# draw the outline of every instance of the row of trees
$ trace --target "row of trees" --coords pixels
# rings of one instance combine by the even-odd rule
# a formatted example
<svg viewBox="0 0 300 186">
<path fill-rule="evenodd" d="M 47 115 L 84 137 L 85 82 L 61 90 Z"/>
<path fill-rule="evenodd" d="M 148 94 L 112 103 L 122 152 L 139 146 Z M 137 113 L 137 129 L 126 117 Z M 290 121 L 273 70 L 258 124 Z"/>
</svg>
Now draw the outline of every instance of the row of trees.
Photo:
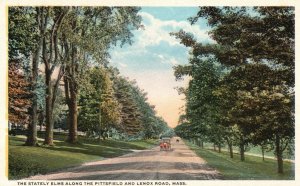
<svg viewBox="0 0 300 186">
<path fill-rule="evenodd" d="M 147 94 L 137 86 L 136 82 L 120 76 L 118 70 L 115 68 L 108 68 L 108 69 L 96 67 L 89 69 L 86 73 L 88 80 L 80 93 L 79 102 L 80 110 L 78 120 L 79 118 L 79 129 L 87 133 L 88 136 L 97 136 L 105 139 L 109 133 L 107 132 L 118 131 L 121 137 L 126 138 L 129 136 L 132 138 L 142 138 L 146 139 L 153 138 L 157 138 L 170 130 L 166 122 L 161 117 L 157 117 L 154 108 L 156 108 L 147 102 Z"/>
<path fill-rule="evenodd" d="M 183 44 L 191 49 L 191 55 L 190 64 L 183 66 L 179 65 L 174 67 L 176 79 L 180 79 L 187 75 L 192 78 L 187 89 L 180 88 L 180 93 L 184 93 L 186 97 L 186 113 L 180 117 L 180 123 L 175 130 L 178 135 L 187 138 L 194 138 L 213 143 L 221 150 L 221 146 L 226 143 L 229 148 L 231 158 L 233 158 L 233 146 L 238 146 L 240 150 L 241 161 L 245 160 L 244 153 L 248 144 L 262 147 L 262 151 L 273 149 L 278 163 L 278 173 L 283 173 L 283 153 L 288 147 L 293 149 L 295 132 L 294 121 L 294 72 L 295 66 L 294 41 L 295 33 L 294 8 L 290 7 L 200 7 L 198 14 L 190 19 L 191 23 L 195 24 L 199 18 L 204 18 L 211 28 L 210 35 L 215 42 L 211 44 L 205 44 L 197 42 L 192 35 L 182 30 L 176 33 L 171 33 Z"/>
<path fill-rule="evenodd" d="M 25 123 L 23 114 L 27 114 L 28 126 L 28 134 L 26 144 L 32 146 L 37 145 L 37 122 L 45 118 L 46 128 L 44 144 L 53 146 L 53 130 L 55 117 L 61 115 L 61 99 L 59 95 L 63 95 L 67 109 L 67 124 L 69 133 L 67 141 L 74 144 L 77 140 L 77 131 L 78 127 L 90 134 L 96 134 L 105 138 L 105 134 L 112 126 L 129 135 L 134 135 L 141 131 L 145 131 L 145 136 L 150 137 L 157 136 L 157 132 L 147 134 L 152 130 L 143 130 L 150 126 L 154 128 L 157 124 L 162 131 L 168 127 L 162 119 L 156 117 L 153 107 L 146 102 L 146 94 L 133 83 L 126 79 L 119 76 L 116 70 L 108 66 L 109 50 L 115 45 L 131 44 L 132 30 L 141 28 L 141 18 L 138 14 L 140 8 L 136 7 L 9 7 L 9 121 L 16 123 Z M 78 114 L 81 121 L 78 125 Z M 152 123 L 146 119 L 154 119 Z"/>
</svg>

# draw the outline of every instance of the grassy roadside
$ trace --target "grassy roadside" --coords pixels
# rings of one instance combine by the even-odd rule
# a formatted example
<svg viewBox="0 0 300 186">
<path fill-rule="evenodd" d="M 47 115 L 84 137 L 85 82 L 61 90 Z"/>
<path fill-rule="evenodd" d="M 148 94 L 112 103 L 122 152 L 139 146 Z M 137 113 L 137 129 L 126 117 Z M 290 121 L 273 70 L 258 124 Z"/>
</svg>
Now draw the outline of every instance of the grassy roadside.
<svg viewBox="0 0 300 186">
<path fill-rule="evenodd" d="M 149 148 L 157 144 L 157 140 L 144 140 L 128 142 L 111 140 L 101 141 L 89 139 L 82 137 L 79 138 L 80 143 L 72 145 L 67 143 L 64 141 L 65 137 L 64 135 L 55 135 L 55 146 L 51 147 L 50 146 L 32 147 L 23 146 L 25 140 L 25 136 L 9 136 L 9 179 L 19 179 L 31 176 L 31 175 L 42 174 L 59 170 L 70 167 L 76 166 L 86 162 L 98 160 L 120 156 L 133 151 L 131 150 L 140 150 Z"/>
<path fill-rule="evenodd" d="M 261 148 L 257 146 L 252 146 L 250 145 L 248 150 L 246 150 L 245 154 L 252 155 L 262 156 Z M 264 153 L 265 157 L 273 157 L 274 159 L 274 152 L 273 150 L 271 151 L 265 151 Z M 288 153 L 287 149 L 283 154 L 286 159 L 294 159 L 294 156 Z M 212 149 L 214 148 L 212 143 L 204 143 L 204 148 L 208 149 Z M 223 146 L 222 147 L 222 151 L 226 151 L 229 152 L 228 147 L 227 145 Z M 239 148 L 235 146 L 233 148 L 234 153 L 235 152 L 239 152 Z"/>
<path fill-rule="evenodd" d="M 185 143 L 201 157 L 207 161 L 208 165 L 218 170 L 222 174 L 224 179 L 229 180 L 294 180 L 295 178 L 294 172 L 295 164 L 288 162 L 284 162 L 284 174 L 282 175 L 277 174 L 277 164 L 276 160 L 270 159 L 266 159 L 263 162 L 261 157 L 252 156 L 250 155 L 246 155 L 246 162 L 241 162 L 237 153 L 232 160 L 226 152 L 219 153 L 209 149 L 203 149 L 189 142 L 185 141 Z"/>
</svg>

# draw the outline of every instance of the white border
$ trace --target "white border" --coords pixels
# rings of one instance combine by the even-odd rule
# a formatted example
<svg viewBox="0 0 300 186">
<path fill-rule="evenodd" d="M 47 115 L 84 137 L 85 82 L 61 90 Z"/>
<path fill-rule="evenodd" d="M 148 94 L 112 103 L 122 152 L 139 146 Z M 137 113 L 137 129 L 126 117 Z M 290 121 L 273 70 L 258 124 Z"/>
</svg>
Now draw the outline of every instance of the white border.
<svg viewBox="0 0 300 186">
<path fill-rule="evenodd" d="M 6 6 L 43 6 L 47 5 L 56 6 L 70 5 L 79 6 L 107 6 L 111 5 L 126 6 L 201 6 L 276 6 L 295 6 L 296 10 L 296 20 L 299 20 L 299 15 L 300 11 L 299 2 L 296 0 L 228 0 L 224 1 L 218 0 L 122 0 L 69 0 L 65 1 L 59 0 L 5 0 L 0 3 L 0 47 L 0 86 L 1 84 L 0 93 L 0 166 L 2 166 L 0 170 L 0 186 L 13 185 L 17 185 L 17 181 L 8 181 L 5 175 L 5 169 L 7 161 L 5 155 L 6 151 L 7 137 L 7 62 L 7 20 L 6 22 L 7 11 Z M 296 95 L 296 108 L 295 135 L 296 141 L 295 148 L 296 146 L 295 155 L 295 181 L 219 181 L 185 181 L 190 185 L 205 185 L 209 186 L 218 185 L 222 185 L 227 186 L 236 185 L 251 186 L 249 185 L 265 186 L 269 185 L 276 186 L 281 186 L 286 185 L 293 186 L 300 185 L 300 178 L 299 153 L 299 135 L 300 135 L 298 123 L 300 115 L 298 115 L 300 103 L 298 99 L 299 85 L 300 87 L 299 66 L 298 62 L 300 55 L 299 37 L 296 33 L 300 33 L 299 21 L 296 21 L 296 30 L 295 34 L 296 44 L 295 48 L 296 60 L 296 73 L 295 71 L 296 83 L 295 89 Z"/>
</svg>

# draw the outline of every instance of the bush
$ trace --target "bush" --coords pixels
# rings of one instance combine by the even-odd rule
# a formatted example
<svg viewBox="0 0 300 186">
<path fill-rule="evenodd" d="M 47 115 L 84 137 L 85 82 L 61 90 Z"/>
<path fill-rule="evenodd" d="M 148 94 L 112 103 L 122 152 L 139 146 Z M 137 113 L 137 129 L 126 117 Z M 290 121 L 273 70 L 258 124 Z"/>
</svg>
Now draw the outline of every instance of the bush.
<svg viewBox="0 0 300 186">
<path fill-rule="evenodd" d="M 30 161 L 24 161 L 23 155 L 15 156 L 9 154 L 9 179 L 18 179 L 24 177 L 30 176 L 43 173 L 47 171 L 46 170 L 41 163 L 36 161 L 33 159 Z"/>
</svg>

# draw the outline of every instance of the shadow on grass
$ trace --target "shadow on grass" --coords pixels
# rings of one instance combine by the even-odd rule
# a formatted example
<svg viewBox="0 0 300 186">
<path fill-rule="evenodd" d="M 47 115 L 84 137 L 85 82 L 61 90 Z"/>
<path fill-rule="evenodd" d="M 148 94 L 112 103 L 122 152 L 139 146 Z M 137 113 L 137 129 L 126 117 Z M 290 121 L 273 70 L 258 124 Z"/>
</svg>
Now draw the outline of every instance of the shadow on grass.
<svg viewBox="0 0 300 186">
<path fill-rule="evenodd" d="M 108 146 L 97 145 L 91 144 L 70 144 L 66 142 L 57 142 L 56 141 L 55 146 L 42 146 L 42 148 L 45 148 L 50 150 L 59 151 L 65 151 L 75 153 L 82 153 L 84 154 L 98 156 L 106 158 L 110 158 L 119 156 L 131 152 L 130 150 L 126 149 L 117 148 L 113 148 Z"/>
<path fill-rule="evenodd" d="M 65 142 L 66 136 L 66 135 L 61 134 L 57 134 L 54 136 L 54 140 L 58 140 L 54 143 L 56 145 L 52 146 L 43 146 L 42 144 L 41 148 L 58 151 L 63 151 L 75 153 L 81 153 L 89 155 L 93 155 L 102 157 L 106 158 L 110 158 L 119 156 L 132 152 L 132 149 L 137 150 L 143 150 L 147 148 L 142 146 L 141 146 L 127 142 L 118 141 L 112 140 L 103 140 L 99 141 L 98 139 L 90 139 L 79 136 L 79 142 L 75 144 L 70 144 L 72 143 Z M 26 138 L 15 136 L 11 136 L 10 139 L 9 145 L 17 147 L 18 146 L 23 146 L 26 140 Z M 43 132 L 39 132 L 39 137 L 43 137 Z M 39 141 L 40 144 L 43 141 Z M 149 142 L 149 146 L 151 145 Z"/>
<path fill-rule="evenodd" d="M 220 171 L 220 173 L 224 175 L 224 179 L 231 180 L 291 180 L 295 179 L 295 175 L 294 168 L 295 164 L 288 162 L 284 162 L 284 174 L 277 174 L 277 164 L 276 160 L 272 159 L 268 159 L 266 158 L 264 162 L 261 157 L 252 156 L 250 155 L 246 155 L 246 160 L 242 162 L 240 158 L 239 154 L 235 154 L 233 159 L 229 157 L 229 153 L 223 152 L 219 153 L 210 149 L 203 149 L 189 143 L 187 143 L 191 149 L 195 151 L 197 155 L 198 155 L 207 161 L 209 166 L 213 167 Z"/>
<path fill-rule="evenodd" d="M 18 179 L 37 174 L 43 174 L 69 167 L 77 166 L 85 162 L 94 161 L 106 158 L 111 158 L 123 155 L 133 151 L 130 149 L 137 149 L 142 150 L 152 145 L 151 141 L 126 142 L 110 140 L 104 141 L 100 141 L 96 139 L 88 139 L 79 135 L 79 143 L 73 144 L 65 142 L 68 134 L 54 134 L 54 146 L 50 146 L 42 145 L 44 136 L 43 132 L 38 134 L 40 147 L 34 147 L 24 146 L 26 140 L 26 136 L 9 136 L 9 179 Z"/>
<path fill-rule="evenodd" d="M 127 141 L 119 141 L 110 139 L 106 140 L 101 140 L 93 138 L 89 138 L 82 136 L 78 136 L 78 140 L 79 144 L 85 144 L 96 145 L 113 147 L 125 149 L 130 149 L 143 150 L 152 145 L 157 144 L 153 142 L 145 142 L 144 140 L 140 141 L 135 141 L 131 142 Z M 53 139 L 58 141 L 65 142 L 68 136 L 69 135 L 57 132 L 54 132 L 53 136 L 54 138 Z M 23 137 L 17 136 L 10 136 L 9 139 L 13 139 L 11 141 L 25 142 L 26 140 L 26 136 L 21 136 Z M 43 139 L 44 139 L 45 135 L 45 131 L 38 131 L 38 133 L 37 137 Z M 55 145 L 59 145 L 60 142 L 54 142 Z M 39 143 L 43 143 L 43 140 L 39 140 Z M 68 143 L 68 146 L 72 146 L 73 144 Z M 136 143 L 140 143 L 140 145 L 134 144 Z M 146 145 L 148 147 L 146 147 L 142 145 Z"/>
</svg>

